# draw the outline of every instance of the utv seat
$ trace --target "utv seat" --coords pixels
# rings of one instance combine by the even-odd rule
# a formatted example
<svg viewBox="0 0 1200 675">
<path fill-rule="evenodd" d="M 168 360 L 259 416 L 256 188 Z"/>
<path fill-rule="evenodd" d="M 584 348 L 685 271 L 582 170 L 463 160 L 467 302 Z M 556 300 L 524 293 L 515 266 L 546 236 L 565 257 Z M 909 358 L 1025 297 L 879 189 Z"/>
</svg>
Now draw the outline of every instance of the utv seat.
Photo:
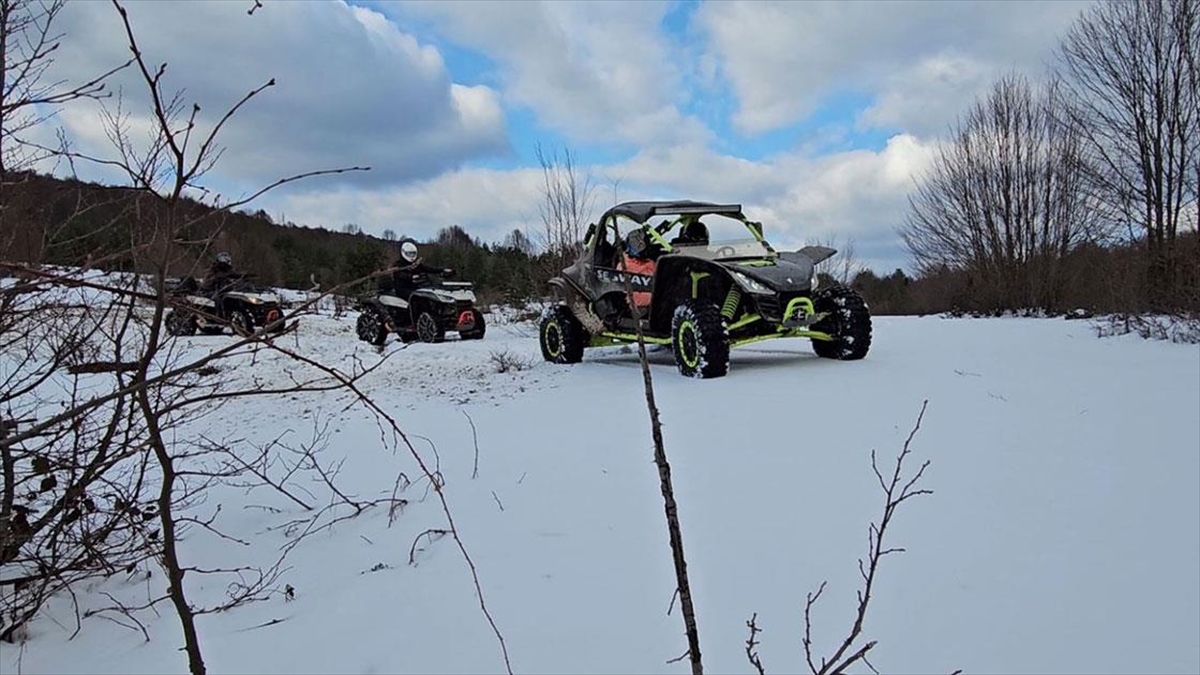
<svg viewBox="0 0 1200 675">
<path fill-rule="evenodd" d="M 708 245 L 710 242 L 708 227 L 702 221 L 695 221 L 685 226 L 678 235 L 669 242 L 673 247 L 679 245 Z"/>
</svg>

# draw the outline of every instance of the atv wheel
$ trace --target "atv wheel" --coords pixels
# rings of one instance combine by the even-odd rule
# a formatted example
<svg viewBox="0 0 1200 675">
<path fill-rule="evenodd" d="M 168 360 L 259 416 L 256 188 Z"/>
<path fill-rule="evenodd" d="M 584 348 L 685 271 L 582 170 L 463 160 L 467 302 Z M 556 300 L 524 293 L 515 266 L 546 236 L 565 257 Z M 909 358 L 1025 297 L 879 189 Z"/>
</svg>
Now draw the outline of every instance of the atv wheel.
<svg viewBox="0 0 1200 675">
<path fill-rule="evenodd" d="M 416 330 L 418 338 L 424 342 L 430 343 L 441 342 L 444 338 L 444 330 L 440 323 L 434 315 L 427 311 L 423 311 L 418 315 L 416 323 Z"/>
<path fill-rule="evenodd" d="M 544 314 L 539 329 L 540 344 L 544 361 L 565 364 L 581 362 L 586 338 L 583 327 L 570 309 L 565 306 L 559 305 L 551 308 Z"/>
<path fill-rule="evenodd" d="M 717 306 L 693 301 L 686 301 L 676 308 L 672 320 L 672 346 L 680 373 L 686 376 L 700 378 L 711 378 L 725 376 L 729 371 L 730 345 L 728 331 Z"/>
<path fill-rule="evenodd" d="M 356 330 L 359 339 L 375 346 L 380 346 L 385 343 L 387 333 L 378 313 L 373 310 L 363 310 L 357 319 Z"/>
<path fill-rule="evenodd" d="M 243 310 L 234 310 L 230 316 L 230 324 L 235 334 L 244 337 L 251 335 L 254 331 L 254 325 L 253 320 L 249 313 Z"/>
<path fill-rule="evenodd" d="M 829 312 L 828 316 L 812 326 L 813 330 L 825 332 L 833 337 L 832 341 L 812 339 L 813 350 L 820 357 L 841 360 L 855 360 L 864 358 L 867 354 L 872 341 L 872 325 L 868 306 L 859 294 L 846 286 L 834 286 L 818 292 L 814 302 L 816 313 Z"/>
<path fill-rule="evenodd" d="M 273 327 L 268 329 L 268 332 L 272 334 L 282 334 L 286 329 L 287 323 L 283 314 L 277 310 L 273 310 L 266 316 L 268 316 L 266 324 Z"/>
<path fill-rule="evenodd" d="M 165 326 L 168 333 L 173 336 L 187 336 L 194 335 L 197 329 L 196 319 L 193 316 L 177 310 L 173 310 L 166 315 L 165 322 Z"/>
<path fill-rule="evenodd" d="M 477 310 L 472 310 L 474 321 L 474 327 L 470 330 L 460 332 L 460 338 L 464 340 L 472 340 L 481 339 L 485 336 L 486 328 L 485 321 L 482 313 Z"/>
</svg>

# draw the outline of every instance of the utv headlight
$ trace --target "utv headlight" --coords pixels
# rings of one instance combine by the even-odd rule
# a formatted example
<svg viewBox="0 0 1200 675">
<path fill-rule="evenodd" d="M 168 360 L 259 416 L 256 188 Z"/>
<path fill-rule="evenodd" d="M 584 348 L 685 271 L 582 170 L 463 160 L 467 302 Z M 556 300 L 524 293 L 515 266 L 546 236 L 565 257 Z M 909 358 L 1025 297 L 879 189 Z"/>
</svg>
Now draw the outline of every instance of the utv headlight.
<svg viewBox="0 0 1200 675">
<path fill-rule="evenodd" d="M 742 288 L 748 292 L 762 294 L 775 294 L 774 290 L 749 276 L 737 271 L 731 271 L 732 275 Z"/>
<path fill-rule="evenodd" d="M 819 284 L 819 276 L 815 270 L 814 271 L 810 280 L 810 290 L 815 292 L 818 288 Z"/>
</svg>

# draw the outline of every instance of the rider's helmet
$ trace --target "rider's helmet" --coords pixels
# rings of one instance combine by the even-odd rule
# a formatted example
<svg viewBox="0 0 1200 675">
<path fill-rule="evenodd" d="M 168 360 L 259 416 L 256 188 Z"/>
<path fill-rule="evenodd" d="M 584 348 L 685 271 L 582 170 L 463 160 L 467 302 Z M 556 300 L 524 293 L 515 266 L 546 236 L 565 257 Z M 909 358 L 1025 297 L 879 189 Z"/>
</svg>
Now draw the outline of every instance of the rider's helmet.
<svg viewBox="0 0 1200 675">
<path fill-rule="evenodd" d="M 222 251 L 215 256 L 214 265 L 216 267 L 226 269 L 231 269 L 233 264 L 233 260 L 230 253 Z"/>
<path fill-rule="evenodd" d="M 410 239 L 405 239 L 398 244 L 399 252 L 401 259 L 410 264 L 415 262 L 418 257 L 418 248 L 416 242 Z"/>
<path fill-rule="evenodd" d="M 639 228 L 633 230 L 626 235 L 625 240 L 625 249 L 629 256 L 640 259 L 648 257 L 648 242 L 645 231 Z"/>
<path fill-rule="evenodd" d="M 707 225 L 698 219 L 687 224 L 681 232 L 678 238 L 678 243 L 689 244 L 700 244 L 707 245 L 709 242 L 709 233 Z"/>
</svg>

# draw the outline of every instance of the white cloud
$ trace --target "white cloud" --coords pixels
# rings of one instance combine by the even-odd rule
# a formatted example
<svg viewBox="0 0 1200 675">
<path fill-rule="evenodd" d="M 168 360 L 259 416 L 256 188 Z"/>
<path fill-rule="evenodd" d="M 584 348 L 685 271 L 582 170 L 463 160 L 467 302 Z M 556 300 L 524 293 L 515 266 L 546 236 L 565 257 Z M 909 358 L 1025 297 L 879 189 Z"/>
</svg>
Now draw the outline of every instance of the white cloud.
<svg viewBox="0 0 1200 675">
<path fill-rule="evenodd" d="M 642 145 L 706 140 L 709 132 L 696 120 L 681 113 L 678 104 L 686 95 L 678 55 L 659 27 L 669 4 L 662 2 L 601 2 L 493 3 L 438 1 L 385 6 L 386 11 L 433 21 L 437 29 L 456 42 L 484 52 L 498 64 L 507 104 L 531 108 L 543 124 L 560 132 L 574 142 L 621 142 Z"/>
<path fill-rule="evenodd" d="M 379 236 L 387 229 L 422 239 L 430 238 L 442 228 L 455 224 L 463 226 L 469 233 L 488 242 L 499 241 L 514 228 L 525 230 L 534 238 L 539 227 L 538 208 L 542 180 L 540 169 L 502 170 L 465 168 L 444 173 L 438 177 L 398 187 L 374 189 L 342 188 L 287 195 L 267 200 L 267 211 L 277 216 L 282 213 L 289 221 L 304 225 L 324 224 L 334 230 L 346 223 L 357 223 L 365 232 Z"/>
<path fill-rule="evenodd" d="M 756 133 L 779 128 L 806 118 L 830 93 L 853 92 L 876 96 L 877 102 L 859 121 L 865 124 L 894 126 L 905 131 L 939 130 L 998 74 L 1011 69 L 1038 72 L 1060 35 L 1088 2 L 970 2 L 731 2 L 705 3 L 697 10 L 696 21 L 709 38 L 709 48 L 739 102 L 733 122 L 742 131 Z"/>
<path fill-rule="evenodd" d="M 185 86 L 184 99 L 200 104 L 204 131 L 248 91 L 274 77 L 277 84 L 253 99 L 223 129 L 220 139 L 226 150 L 219 166 L 221 179 L 244 188 L 290 174 L 349 165 L 370 165 L 369 174 L 349 174 L 338 179 L 373 185 L 395 184 L 435 175 L 472 158 L 509 152 L 499 94 L 484 86 L 465 87 L 454 83 L 438 50 L 399 30 L 380 13 L 338 2 L 268 3 L 249 17 L 244 2 L 173 2 L 169 3 L 129 3 L 128 10 L 138 41 L 152 68 L 166 61 L 165 91 Z M 69 2 L 57 28 L 66 34 L 52 75 L 77 80 L 124 60 L 128 53 L 118 15 L 110 4 Z M 94 111 L 80 107 L 61 119 L 95 153 L 104 143 Z M 125 110 L 148 111 L 146 89 L 130 69 L 112 83 L 123 90 Z"/>
<path fill-rule="evenodd" d="M 907 132 L 928 136 L 939 134 L 958 116 L 967 110 L 975 98 L 989 90 L 998 71 L 990 65 L 972 57 L 951 53 L 940 53 L 920 60 L 897 71 L 880 91 L 876 99 L 858 118 L 858 127 L 881 127 L 904 128 Z"/>
<path fill-rule="evenodd" d="M 594 218 L 615 201 L 689 198 L 698 200 L 742 203 L 750 217 L 763 221 L 770 240 L 780 247 L 796 248 L 811 240 L 854 240 L 861 258 L 878 270 L 891 270 L 906 263 L 894 232 L 906 208 L 906 197 L 913 175 L 928 165 L 936 146 L 909 135 L 896 135 L 878 152 L 864 150 L 812 157 L 793 153 L 758 162 L 718 154 L 698 144 L 650 149 L 617 165 L 581 167 L 581 173 L 591 173 L 594 188 Z M 370 233 L 379 234 L 385 229 L 422 238 L 431 237 L 441 228 L 456 223 L 486 241 L 497 242 L 514 228 L 523 229 L 536 240 L 540 226 L 538 207 L 542 195 L 540 169 L 513 170 L 462 169 L 403 188 L 383 191 L 340 190 L 292 196 L 276 201 L 270 211 L 302 224 L 327 223 L 334 228 L 346 222 L 357 223 Z"/>
</svg>

